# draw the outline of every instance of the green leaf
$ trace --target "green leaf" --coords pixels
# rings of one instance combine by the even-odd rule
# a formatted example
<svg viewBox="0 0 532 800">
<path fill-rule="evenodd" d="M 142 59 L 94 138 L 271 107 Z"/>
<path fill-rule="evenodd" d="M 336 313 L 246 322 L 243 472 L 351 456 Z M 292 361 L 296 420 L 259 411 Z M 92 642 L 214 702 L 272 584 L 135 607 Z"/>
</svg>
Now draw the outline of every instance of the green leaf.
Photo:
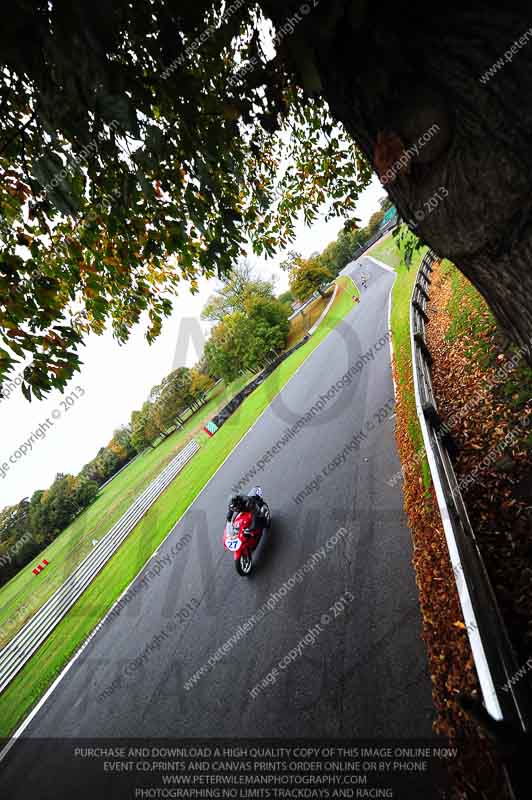
<svg viewBox="0 0 532 800">
<path fill-rule="evenodd" d="M 30 402 L 32 401 L 32 397 L 31 388 L 26 383 L 22 382 L 21 386 L 22 392 L 25 398 Z"/>
</svg>

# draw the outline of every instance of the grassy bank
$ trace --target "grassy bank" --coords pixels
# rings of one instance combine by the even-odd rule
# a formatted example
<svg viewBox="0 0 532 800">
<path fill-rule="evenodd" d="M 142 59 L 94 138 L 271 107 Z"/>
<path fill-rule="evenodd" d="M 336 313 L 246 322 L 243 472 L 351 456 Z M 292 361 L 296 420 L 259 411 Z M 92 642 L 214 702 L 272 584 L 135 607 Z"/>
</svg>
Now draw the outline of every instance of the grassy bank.
<svg viewBox="0 0 532 800">
<path fill-rule="evenodd" d="M 212 439 L 202 438 L 201 449 L 154 505 L 84 594 L 68 615 L 57 627 L 41 648 L 0 696 L 0 736 L 8 736 L 24 718 L 116 599 L 121 594 L 232 450 L 303 362 L 348 312 L 352 307 L 352 281 L 347 278 L 339 278 L 339 284 L 350 291 L 339 291 L 329 312 L 316 332 L 307 343 L 288 358 L 246 399 L 235 413 Z"/>
<path fill-rule="evenodd" d="M 490 365 L 490 352 L 486 342 L 488 337 L 496 327 L 494 318 L 482 297 L 468 280 L 457 269 L 449 260 L 443 260 L 441 267 L 442 275 L 449 282 L 450 290 L 450 297 L 446 310 L 450 318 L 450 324 L 445 337 L 450 343 L 466 335 L 467 339 L 465 351 L 468 358 L 482 366 L 486 367 Z"/>
<path fill-rule="evenodd" d="M 291 348 L 301 341 L 308 331 L 321 315 L 330 299 L 333 289 L 327 293 L 325 297 L 319 297 L 310 304 L 306 309 L 291 320 L 287 344 L 287 349 Z"/>
<path fill-rule="evenodd" d="M 397 245 L 396 238 L 391 234 L 382 239 L 375 245 L 368 250 L 364 255 L 370 255 L 382 261 L 397 270 L 401 264 L 403 255 L 400 248 Z"/>
</svg>

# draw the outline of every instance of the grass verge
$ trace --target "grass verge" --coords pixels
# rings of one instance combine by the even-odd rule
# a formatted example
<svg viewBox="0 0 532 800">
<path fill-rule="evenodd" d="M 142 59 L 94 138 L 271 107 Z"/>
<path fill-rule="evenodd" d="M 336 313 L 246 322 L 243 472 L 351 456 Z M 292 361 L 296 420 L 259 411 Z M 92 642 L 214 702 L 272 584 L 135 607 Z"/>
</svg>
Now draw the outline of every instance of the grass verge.
<svg viewBox="0 0 532 800">
<path fill-rule="evenodd" d="M 412 361 L 410 334 L 410 301 L 418 269 L 422 259 L 428 250 L 425 245 L 414 253 L 411 264 L 407 265 L 404 260 L 405 250 L 408 238 L 415 239 L 414 233 L 399 239 L 391 236 L 368 251 L 367 255 L 374 256 L 395 269 L 397 276 L 393 287 L 392 302 L 391 323 L 394 352 L 394 375 L 410 438 L 412 451 L 418 455 L 424 452 L 423 438 L 418 419 L 413 388 Z M 431 485 L 430 469 L 426 457 L 420 455 L 420 464 L 424 486 L 427 490 Z"/>
<path fill-rule="evenodd" d="M 56 628 L 37 652 L 0 696 L 0 736 L 8 737 L 26 716 L 101 619 L 143 566 L 176 522 L 184 513 L 236 445 L 304 361 L 353 307 L 351 278 L 342 277 L 337 280 L 341 289 L 324 320 L 308 342 L 284 361 L 242 404 L 237 411 L 211 439 L 203 440 L 201 449 L 149 511 L 69 613 Z"/>
<path fill-rule="evenodd" d="M 382 261 L 397 270 L 400 266 L 402 261 L 402 252 L 397 246 L 395 237 L 393 235 L 389 234 L 368 250 L 364 255 L 370 255 Z"/>
</svg>

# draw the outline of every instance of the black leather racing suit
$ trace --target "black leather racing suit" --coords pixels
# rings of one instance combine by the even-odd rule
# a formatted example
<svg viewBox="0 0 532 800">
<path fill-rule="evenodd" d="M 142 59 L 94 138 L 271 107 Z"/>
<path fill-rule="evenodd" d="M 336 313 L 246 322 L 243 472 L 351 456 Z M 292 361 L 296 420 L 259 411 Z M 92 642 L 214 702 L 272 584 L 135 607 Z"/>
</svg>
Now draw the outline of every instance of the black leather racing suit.
<svg viewBox="0 0 532 800">
<path fill-rule="evenodd" d="M 264 520 L 260 512 L 262 505 L 258 496 L 240 496 L 239 501 L 235 505 L 230 501 L 226 518 L 228 522 L 232 520 L 236 514 L 245 511 L 250 512 L 252 516 L 249 525 L 246 529 L 246 533 L 254 533 L 264 525 Z"/>
</svg>

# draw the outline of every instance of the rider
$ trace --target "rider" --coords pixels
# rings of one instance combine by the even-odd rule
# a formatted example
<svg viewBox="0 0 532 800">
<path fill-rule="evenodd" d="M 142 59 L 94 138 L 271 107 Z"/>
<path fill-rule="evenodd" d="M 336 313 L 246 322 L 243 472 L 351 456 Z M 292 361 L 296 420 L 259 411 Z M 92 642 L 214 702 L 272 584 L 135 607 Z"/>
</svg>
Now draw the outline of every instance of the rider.
<svg viewBox="0 0 532 800">
<path fill-rule="evenodd" d="M 245 531 L 248 534 L 253 534 L 264 526 L 264 519 L 261 514 L 262 508 L 262 503 L 259 495 L 252 495 L 248 496 L 236 494 L 230 497 L 226 519 L 229 523 L 236 514 L 243 512 L 250 512 L 252 516 L 249 524 Z"/>
</svg>

